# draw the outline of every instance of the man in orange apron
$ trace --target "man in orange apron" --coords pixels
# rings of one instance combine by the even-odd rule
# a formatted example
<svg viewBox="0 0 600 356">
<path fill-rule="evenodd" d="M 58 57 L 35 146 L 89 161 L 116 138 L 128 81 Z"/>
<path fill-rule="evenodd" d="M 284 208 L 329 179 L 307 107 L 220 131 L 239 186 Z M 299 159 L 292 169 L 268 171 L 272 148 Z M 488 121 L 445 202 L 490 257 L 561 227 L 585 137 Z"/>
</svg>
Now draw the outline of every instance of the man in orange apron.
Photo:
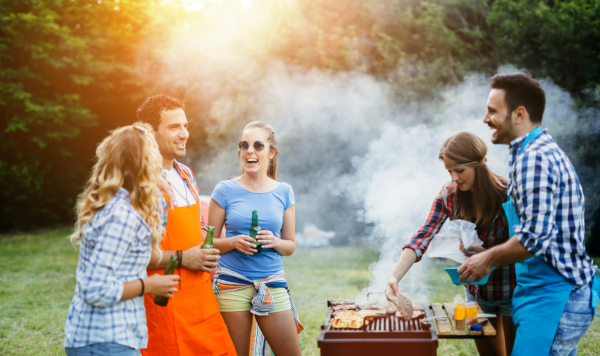
<svg viewBox="0 0 600 356">
<path fill-rule="evenodd" d="M 215 249 L 201 250 L 199 246 L 206 235 L 206 227 L 203 220 L 197 185 L 190 169 L 174 159 L 185 157 L 186 143 L 189 136 L 183 102 L 166 95 L 157 95 L 147 99 L 138 110 L 138 119 L 150 123 L 156 131 L 156 139 L 163 158 L 163 175 L 171 187 L 174 199 L 172 203 L 174 208 L 167 212 L 165 233 L 161 242 L 162 257 L 153 254 L 148 269 L 148 275 L 163 273 L 170 256 L 176 255 L 181 260 L 176 272 L 181 277 L 178 291 L 164 308 L 153 304 L 153 296 L 145 295 L 145 304 L 149 337 L 148 348 L 141 351 L 143 356 L 184 356 L 193 355 L 236 356 L 235 349 L 221 315 L 213 292 L 209 273 L 213 271 L 219 258 L 219 251 Z"/>
</svg>

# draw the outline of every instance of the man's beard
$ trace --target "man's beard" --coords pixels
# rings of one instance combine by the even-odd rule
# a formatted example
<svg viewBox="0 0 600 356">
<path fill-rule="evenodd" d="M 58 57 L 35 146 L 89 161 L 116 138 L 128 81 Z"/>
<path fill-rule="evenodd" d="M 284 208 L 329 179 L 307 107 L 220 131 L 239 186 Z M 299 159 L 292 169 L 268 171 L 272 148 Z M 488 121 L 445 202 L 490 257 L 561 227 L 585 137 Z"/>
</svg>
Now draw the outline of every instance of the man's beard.
<svg viewBox="0 0 600 356">
<path fill-rule="evenodd" d="M 494 126 L 496 129 L 496 137 L 492 139 L 492 143 L 497 144 L 510 144 L 512 137 L 511 139 L 513 129 L 511 121 L 512 112 L 507 115 L 503 123 L 500 127 Z"/>
<path fill-rule="evenodd" d="M 164 141 L 159 138 L 157 138 L 157 142 L 159 147 L 159 150 L 164 159 L 179 159 L 185 157 L 186 153 L 186 149 L 185 149 L 181 152 L 175 148 L 171 142 L 167 140 L 164 140 Z"/>
</svg>

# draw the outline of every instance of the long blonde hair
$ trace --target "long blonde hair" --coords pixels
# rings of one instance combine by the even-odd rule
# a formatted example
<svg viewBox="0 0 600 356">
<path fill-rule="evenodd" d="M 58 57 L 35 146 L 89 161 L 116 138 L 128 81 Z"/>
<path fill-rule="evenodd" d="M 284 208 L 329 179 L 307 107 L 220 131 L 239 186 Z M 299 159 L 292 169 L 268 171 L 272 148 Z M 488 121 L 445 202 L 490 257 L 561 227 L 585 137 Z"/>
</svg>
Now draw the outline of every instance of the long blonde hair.
<svg viewBox="0 0 600 356">
<path fill-rule="evenodd" d="M 243 136 L 243 132 L 249 129 L 254 128 L 261 128 L 266 132 L 267 136 L 267 141 L 269 145 L 269 150 L 274 150 L 276 155 L 270 160 L 267 175 L 274 180 L 278 179 L 277 178 L 277 159 L 279 152 L 277 148 L 277 142 L 273 128 L 269 125 L 261 121 L 253 121 L 246 125 L 242 132 L 241 139 Z M 242 162 L 240 168 L 240 176 L 243 176 L 245 173 L 245 168 Z M 241 160 L 241 150 L 238 150 L 238 160 Z"/>
<path fill-rule="evenodd" d="M 485 158 L 487 153 L 487 145 L 478 137 L 472 133 L 463 131 L 455 134 L 448 138 L 443 144 L 440 150 L 439 157 L 440 160 L 447 159 L 460 164 L 475 162 L 475 164 L 469 166 L 475 168 L 475 178 L 473 186 L 469 191 L 464 192 L 457 188 L 454 194 L 456 198 L 457 214 L 460 219 L 471 221 L 475 217 L 475 223 L 480 231 L 484 232 L 489 229 L 495 217 L 500 211 L 504 198 L 506 186 L 499 180 L 500 176 L 492 172 L 486 164 Z"/>
<path fill-rule="evenodd" d="M 157 249 L 162 236 L 162 230 L 159 219 L 159 203 L 157 183 L 157 178 L 161 171 L 161 156 L 152 132 L 152 128 L 149 124 L 139 122 L 132 125 L 119 128 L 111 132 L 97 148 L 96 153 L 98 160 L 94 166 L 92 174 L 83 193 L 79 195 L 77 205 L 77 220 L 74 233 L 70 237 L 70 241 L 76 247 L 82 237 L 82 229 L 111 199 L 121 186 L 130 193 L 132 205 L 149 226 L 152 231 L 152 242 L 153 248 Z"/>
</svg>

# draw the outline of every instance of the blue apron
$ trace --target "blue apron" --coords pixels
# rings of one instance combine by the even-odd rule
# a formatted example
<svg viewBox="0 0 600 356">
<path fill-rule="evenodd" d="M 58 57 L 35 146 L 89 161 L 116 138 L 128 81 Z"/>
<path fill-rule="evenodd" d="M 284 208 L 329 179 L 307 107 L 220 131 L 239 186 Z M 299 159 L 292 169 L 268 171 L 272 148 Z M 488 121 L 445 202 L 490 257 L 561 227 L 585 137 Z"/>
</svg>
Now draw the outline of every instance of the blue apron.
<svg viewBox="0 0 600 356">
<path fill-rule="evenodd" d="M 517 283 L 513 296 L 513 321 L 516 327 L 516 337 L 512 355 L 514 356 L 549 355 L 556 332 L 574 284 L 559 273 L 540 256 L 534 256 L 526 260 L 515 264 Z M 512 184 L 509 184 L 508 194 L 509 198 L 503 207 L 507 217 L 510 237 L 514 235 L 513 226 L 520 224 L 520 220 L 515 208 L 512 197 Z M 596 274 L 592 284 L 592 307 L 596 310 L 600 294 L 600 280 Z M 528 144 L 542 133 L 542 129 L 538 127 L 531 131 L 524 141 L 518 155 L 520 155 Z M 511 179 L 514 172 L 510 171 Z"/>
</svg>

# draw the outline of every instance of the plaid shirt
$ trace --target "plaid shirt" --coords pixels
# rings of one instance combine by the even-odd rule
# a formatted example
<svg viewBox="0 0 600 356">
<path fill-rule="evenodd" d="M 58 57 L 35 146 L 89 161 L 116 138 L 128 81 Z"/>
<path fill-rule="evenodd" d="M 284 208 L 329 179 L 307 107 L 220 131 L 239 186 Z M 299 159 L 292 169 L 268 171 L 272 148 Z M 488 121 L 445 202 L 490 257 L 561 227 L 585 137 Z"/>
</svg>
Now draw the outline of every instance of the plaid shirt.
<svg viewBox="0 0 600 356">
<path fill-rule="evenodd" d="M 521 224 L 513 226 L 516 237 L 531 254 L 541 256 L 562 275 L 577 285 L 588 284 L 595 274 L 594 262 L 586 255 L 584 240 L 585 227 L 584 222 L 584 194 L 576 172 L 569 159 L 545 130 L 527 145 L 522 154 L 518 155 L 526 135 L 513 140 L 510 145 L 509 167 L 511 167 L 511 183 L 508 191 L 512 193 Z"/>
<path fill-rule="evenodd" d="M 174 163 L 174 167 L 179 174 L 183 181 L 186 188 L 192 190 L 191 186 L 193 188 L 194 196 L 197 203 L 200 203 L 198 196 L 199 190 L 196 180 L 193 173 L 191 169 L 180 163 L 175 160 Z M 162 213 L 161 216 L 161 224 L 163 228 L 163 231 L 166 231 L 166 226 L 168 218 L 168 211 L 166 208 L 167 204 L 166 200 L 162 194 L 161 196 Z M 202 211 L 202 205 L 200 204 L 200 212 L 201 228 L 207 231 L 208 229 L 203 216 Z"/>
<path fill-rule="evenodd" d="M 417 262 L 421 260 L 431 241 L 440 230 L 447 219 L 454 220 L 458 218 L 458 208 L 455 199 L 456 184 L 452 182 L 448 182 L 443 187 L 434 202 L 429 215 L 425 223 L 412 238 L 403 248 L 409 248 L 415 251 L 417 258 Z M 488 283 L 484 285 L 478 285 L 464 286 L 469 290 L 470 294 L 479 299 L 490 302 L 511 299 L 514 290 L 516 286 L 516 276 L 514 264 L 502 266 L 493 271 L 489 278 Z M 503 208 L 500 211 L 492 223 L 489 230 L 482 234 L 478 234 L 483 243 L 483 247 L 488 249 L 494 246 L 502 244 L 508 240 L 508 223 Z M 499 179 L 506 185 L 507 181 L 504 177 Z"/>
<path fill-rule="evenodd" d="M 79 347 L 102 342 L 114 342 L 137 349 L 146 348 L 148 339 L 144 304 L 142 296 L 120 302 L 124 288 L 124 282 L 130 282 L 147 277 L 146 268 L 150 260 L 152 247 L 152 232 L 147 224 L 132 206 L 130 202 L 130 195 L 124 188 L 120 188 L 112 198 L 83 228 L 76 277 L 77 283 L 65 326 L 65 347 Z"/>
</svg>

